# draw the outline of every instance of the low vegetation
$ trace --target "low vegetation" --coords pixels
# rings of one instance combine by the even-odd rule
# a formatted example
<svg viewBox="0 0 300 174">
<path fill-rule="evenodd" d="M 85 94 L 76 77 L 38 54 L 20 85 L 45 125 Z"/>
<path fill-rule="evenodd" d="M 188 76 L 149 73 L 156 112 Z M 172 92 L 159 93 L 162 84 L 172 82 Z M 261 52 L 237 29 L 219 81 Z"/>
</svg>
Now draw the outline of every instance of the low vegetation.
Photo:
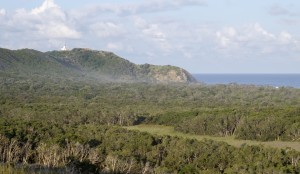
<svg viewBox="0 0 300 174">
<path fill-rule="evenodd" d="M 264 141 L 244 140 L 237 139 L 233 136 L 227 136 L 223 137 L 217 136 L 202 135 L 188 134 L 177 131 L 174 130 L 174 127 L 170 126 L 158 125 L 149 125 L 139 124 L 141 125 L 129 126 L 125 126 L 124 128 L 131 130 L 135 130 L 143 132 L 147 132 L 153 135 L 165 136 L 166 135 L 185 138 L 191 139 L 195 139 L 201 141 L 205 140 L 205 139 L 209 140 L 225 142 L 230 145 L 234 146 L 235 147 L 240 147 L 246 145 L 250 145 L 270 147 L 282 149 L 293 149 L 299 152 L 300 152 L 300 143 L 298 142 L 284 141 Z"/>
<path fill-rule="evenodd" d="M 59 169 L 64 172 L 69 171 L 76 173 L 98 173 L 102 172 L 115 173 L 181 173 L 192 172 L 221 173 L 243 172 L 266 173 L 270 172 L 295 173 L 300 172 L 299 164 L 300 153 L 291 149 L 280 149 L 268 148 L 261 146 L 250 146 L 244 145 L 238 148 L 229 145 L 225 143 L 209 140 L 198 141 L 194 139 L 185 139 L 177 137 L 163 136 L 153 136 L 149 134 L 132 131 L 117 127 L 105 126 L 89 124 L 74 126 L 58 123 L 54 124 L 50 124 L 46 121 L 40 122 L 24 122 L 16 121 L 2 123 L 1 142 L 0 149 L 1 153 L 0 160 L 6 163 L 42 166 L 55 170 Z"/>
<path fill-rule="evenodd" d="M 300 173 L 300 154 L 294 146 L 290 148 L 272 148 L 273 141 L 280 143 L 300 143 L 300 90 L 292 88 L 259 87 L 248 85 L 219 85 L 211 86 L 195 83 L 149 83 L 152 81 L 130 81 L 125 83 L 127 75 L 131 73 L 130 64 L 122 59 L 116 59 L 112 53 L 104 53 L 102 61 L 93 56 L 103 53 L 79 49 L 72 52 L 58 52 L 42 53 L 31 50 L 21 50 L 15 51 L 1 50 L 0 63 L 0 170 L 27 173 L 145 173 L 284 173 Z M 185 136 L 169 136 L 173 134 L 152 134 L 121 128 L 125 126 L 139 125 L 140 124 L 172 126 L 178 135 Z M 119 80 L 108 80 L 98 76 L 108 69 L 101 69 L 102 63 L 112 68 L 119 67 L 120 61 L 124 70 L 116 71 L 115 75 Z M 140 70 L 160 72 L 164 67 L 155 68 L 148 65 L 134 66 Z M 263 141 L 272 141 L 270 146 L 262 146 L 258 144 Z M 199 135 L 210 137 L 206 139 L 199 138 Z M 248 140 L 255 140 L 255 146 L 250 146 L 252 141 Z M 61 54 L 65 55 L 64 60 L 59 59 Z M 194 136 L 187 139 L 185 133 Z M 245 144 L 233 144 L 237 142 L 248 142 Z M 48 56 L 45 63 L 45 54 Z M 179 69 L 178 73 L 185 72 Z"/>
</svg>

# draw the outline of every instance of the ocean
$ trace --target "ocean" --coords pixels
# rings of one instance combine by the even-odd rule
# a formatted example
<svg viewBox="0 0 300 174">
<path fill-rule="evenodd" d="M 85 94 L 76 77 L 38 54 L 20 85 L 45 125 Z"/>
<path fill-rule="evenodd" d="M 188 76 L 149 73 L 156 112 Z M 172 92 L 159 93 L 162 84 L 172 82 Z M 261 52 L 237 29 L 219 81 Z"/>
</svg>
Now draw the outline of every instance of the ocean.
<svg viewBox="0 0 300 174">
<path fill-rule="evenodd" d="M 194 77 L 200 82 L 202 82 L 206 84 L 228 84 L 232 83 L 241 84 L 251 85 L 264 86 L 285 87 L 289 87 L 300 88 L 300 74 L 193 74 Z"/>
</svg>

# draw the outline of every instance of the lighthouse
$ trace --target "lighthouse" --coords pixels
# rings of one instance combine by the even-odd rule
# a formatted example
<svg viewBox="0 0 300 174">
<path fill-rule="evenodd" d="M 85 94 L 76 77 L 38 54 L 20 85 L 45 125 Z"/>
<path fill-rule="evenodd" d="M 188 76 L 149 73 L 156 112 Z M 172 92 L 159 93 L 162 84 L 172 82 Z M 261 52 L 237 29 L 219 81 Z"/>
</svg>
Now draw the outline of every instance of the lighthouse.
<svg viewBox="0 0 300 174">
<path fill-rule="evenodd" d="M 62 46 L 61 51 L 67 51 L 67 49 L 66 42 L 63 47 Z"/>
</svg>

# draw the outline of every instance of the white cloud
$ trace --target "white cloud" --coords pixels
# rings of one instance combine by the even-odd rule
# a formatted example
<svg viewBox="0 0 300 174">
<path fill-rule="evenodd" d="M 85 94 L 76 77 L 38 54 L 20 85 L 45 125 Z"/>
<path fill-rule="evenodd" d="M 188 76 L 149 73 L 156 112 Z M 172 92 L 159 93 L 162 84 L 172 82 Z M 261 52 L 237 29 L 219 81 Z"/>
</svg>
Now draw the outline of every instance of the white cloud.
<svg viewBox="0 0 300 174">
<path fill-rule="evenodd" d="M 263 28 L 262 28 L 260 24 L 256 23 L 253 25 L 253 30 L 254 28 L 253 32 L 254 36 L 261 37 L 265 39 L 275 39 L 275 36 L 267 31 Z M 250 29 L 251 31 L 251 28 Z"/>
<path fill-rule="evenodd" d="M 123 44 L 119 43 L 108 43 L 106 47 L 108 48 L 106 49 L 113 50 L 123 50 L 124 47 Z"/>
<path fill-rule="evenodd" d="M 99 23 L 95 23 L 90 26 L 91 32 L 96 34 L 97 36 L 101 38 L 116 37 L 120 36 L 125 34 L 125 28 L 119 25 L 112 22 L 97 22 Z"/>
<path fill-rule="evenodd" d="M 124 45 L 123 43 L 119 42 L 111 43 L 113 42 L 109 43 L 106 45 L 106 48 L 111 51 L 121 51 L 132 52 L 133 50 L 133 48 L 129 45 Z"/>
<path fill-rule="evenodd" d="M 41 6 L 33 9 L 31 11 L 32 14 L 36 14 L 36 15 L 44 12 L 50 9 L 55 9 L 53 10 L 61 8 L 59 6 L 55 4 L 53 0 L 45 0 Z"/>
<path fill-rule="evenodd" d="M 64 11 L 57 5 L 55 4 L 53 0 L 45 0 L 43 4 L 41 6 L 34 9 L 29 12 L 25 12 L 24 16 L 28 16 L 32 19 L 36 19 L 35 21 L 30 24 L 37 27 L 37 31 L 45 37 L 51 39 L 51 38 L 64 39 L 68 38 L 72 39 L 75 39 L 80 38 L 81 34 L 79 32 L 72 28 L 72 27 L 68 18 Z"/>
<path fill-rule="evenodd" d="M 172 10 L 185 7 L 186 6 L 192 6 L 201 5 L 199 6 L 205 5 L 205 1 L 201 0 L 152 0 L 154 1 L 150 1 L 144 2 L 138 5 L 131 9 L 135 9 L 131 12 L 136 13 L 148 13 L 160 11 Z"/>
<path fill-rule="evenodd" d="M 147 28 L 148 27 L 148 23 L 143 19 L 140 17 L 135 17 L 134 19 L 135 25 L 136 27 L 140 28 L 144 29 L 142 28 Z"/>
<path fill-rule="evenodd" d="M 149 25 L 149 26 L 142 29 L 143 34 L 145 34 L 147 36 L 160 42 L 164 42 L 166 41 L 166 37 L 165 33 L 162 32 L 159 28 L 157 24 L 153 24 Z"/>
<path fill-rule="evenodd" d="M 283 44 L 288 44 L 292 42 L 294 41 L 292 40 L 294 40 L 292 35 L 289 33 L 285 31 L 284 31 L 280 33 L 278 37 L 278 40 Z"/>
<path fill-rule="evenodd" d="M 272 41 L 276 40 L 276 37 L 271 33 L 265 30 L 260 24 L 256 23 L 254 24 L 245 26 L 238 28 L 230 27 L 226 27 L 221 30 L 216 32 L 216 39 L 220 46 L 224 48 L 233 46 L 233 43 L 235 46 L 239 46 L 242 44 L 246 44 L 251 42 L 262 43 L 260 42 Z"/>
<path fill-rule="evenodd" d="M 216 32 L 216 36 L 219 44 L 220 44 L 220 46 L 225 48 L 230 46 L 234 43 L 236 39 L 237 33 L 236 29 L 232 27 L 227 27 L 223 29 L 224 30 L 218 31 Z"/>
<path fill-rule="evenodd" d="M 226 27 L 221 30 L 216 31 L 215 38 L 217 43 L 221 49 L 220 51 L 224 53 L 224 49 L 226 50 L 226 54 L 232 55 L 236 54 L 249 56 L 255 54 L 261 54 L 259 55 L 268 54 L 275 54 L 279 52 L 289 52 L 293 49 L 299 48 L 298 42 L 296 38 L 288 32 L 284 31 L 277 34 L 272 33 L 263 28 L 260 24 L 256 23 L 255 24 L 238 27 Z"/>
<path fill-rule="evenodd" d="M 59 39 L 70 38 L 75 39 L 80 38 L 80 33 L 70 28 L 63 23 L 57 22 L 50 22 L 46 24 L 37 25 L 38 31 L 39 33 L 47 38 L 52 39 L 50 38 Z"/>
<path fill-rule="evenodd" d="M 202 6 L 206 4 L 206 0 L 156 0 L 148 1 L 144 0 L 143 2 L 128 4 L 130 3 L 120 4 L 116 4 L 112 3 L 102 4 L 98 6 L 94 6 L 89 8 L 85 13 L 97 14 L 100 13 L 114 13 L 120 15 L 135 15 L 145 13 L 150 13 L 162 11 L 173 10 L 186 7 L 187 6 Z"/>
<path fill-rule="evenodd" d="M 48 42 L 54 39 L 58 40 L 73 39 L 77 39 L 81 37 L 81 33 L 75 29 L 75 25 L 72 20 L 59 6 L 55 4 L 53 0 L 47 0 L 39 7 L 35 8 L 31 10 L 22 9 L 18 9 L 14 12 L 6 16 L 5 23 L 2 22 L 0 25 L 0 32 L 3 34 L 0 38 L 5 39 L 10 42 L 16 42 L 10 44 L 20 47 L 17 45 L 28 47 L 32 46 L 34 48 L 53 43 L 56 42 Z M 14 39 L 18 37 L 18 40 Z M 42 44 L 40 43 L 45 42 Z"/>
<path fill-rule="evenodd" d="M 155 44 L 159 45 L 161 50 L 162 50 L 166 53 L 170 51 L 171 51 L 172 47 L 170 43 L 168 42 L 167 37 L 165 32 L 161 30 L 159 24 L 154 24 L 156 23 L 150 24 L 146 22 L 148 21 L 146 21 L 140 17 L 135 17 L 135 26 L 141 31 L 142 35 L 145 39 L 151 39 Z"/>
<path fill-rule="evenodd" d="M 6 10 L 4 9 L 0 9 L 0 16 L 5 16 L 6 14 Z"/>
</svg>

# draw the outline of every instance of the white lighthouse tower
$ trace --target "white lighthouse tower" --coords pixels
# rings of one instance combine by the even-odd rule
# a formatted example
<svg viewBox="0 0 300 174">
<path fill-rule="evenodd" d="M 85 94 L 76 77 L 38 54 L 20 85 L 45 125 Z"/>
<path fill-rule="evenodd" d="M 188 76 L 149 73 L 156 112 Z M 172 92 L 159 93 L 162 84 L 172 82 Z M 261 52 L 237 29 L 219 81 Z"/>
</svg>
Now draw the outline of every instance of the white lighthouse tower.
<svg viewBox="0 0 300 174">
<path fill-rule="evenodd" d="M 61 49 L 61 51 L 67 51 L 68 50 L 66 45 L 66 41 L 64 45 Z"/>
</svg>

